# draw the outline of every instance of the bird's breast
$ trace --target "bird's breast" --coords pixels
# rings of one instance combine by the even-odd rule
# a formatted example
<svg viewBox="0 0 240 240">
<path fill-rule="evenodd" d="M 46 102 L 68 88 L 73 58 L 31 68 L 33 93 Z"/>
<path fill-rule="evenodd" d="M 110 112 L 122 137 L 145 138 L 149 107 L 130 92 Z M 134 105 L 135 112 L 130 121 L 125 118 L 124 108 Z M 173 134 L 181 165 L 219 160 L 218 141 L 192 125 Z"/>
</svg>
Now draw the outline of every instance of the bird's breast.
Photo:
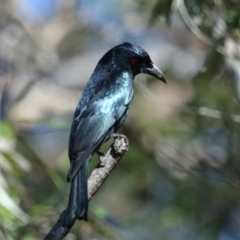
<svg viewBox="0 0 240 240">
<path fill-rule="evenodd" d="M 118 76 L 120 77 L 116 78 L 116 83 L 119 84 L 124 87 L 133 87 L 133 77 L 131 73 L 127 72 L 123 72 Z"/>
</svg>

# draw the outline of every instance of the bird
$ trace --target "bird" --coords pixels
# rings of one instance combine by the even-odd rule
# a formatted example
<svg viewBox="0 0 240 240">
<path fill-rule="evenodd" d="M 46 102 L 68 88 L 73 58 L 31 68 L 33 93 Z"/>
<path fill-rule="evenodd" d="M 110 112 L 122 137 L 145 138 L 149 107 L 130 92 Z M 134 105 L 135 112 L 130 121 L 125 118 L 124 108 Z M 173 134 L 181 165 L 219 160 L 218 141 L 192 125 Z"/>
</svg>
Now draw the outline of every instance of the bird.
<svg viewBox="0 0 240 240">
<path fill-rule="evenodd" d="M 166 83 L 166 80 L 163 74 L 153 63 L 149 55 L 142 47 L 128 42 L 125 42 L 114 47 L 104 54 L 97 64 L 84 90 L 81 98 L 76 108 L 72 124 L 70 133 L 68 154 L 70 162 L 70 166 L 67 177 L 67 181 L 71 183 L 70 195 L 66 212 L 67 217 L 66 221 L 84 220 L 88 220 L 88 188 L 87 184 L 88 178 L 88 168 L 89 162 L 93 155 L 99 150 L 101 146 L 113 136 L 125 121 L 128 114 L 130 105 L 133 98 L 134 88 L 134 79 L 136 75 L 143 73 L 150 75 Z"/>
</svg>

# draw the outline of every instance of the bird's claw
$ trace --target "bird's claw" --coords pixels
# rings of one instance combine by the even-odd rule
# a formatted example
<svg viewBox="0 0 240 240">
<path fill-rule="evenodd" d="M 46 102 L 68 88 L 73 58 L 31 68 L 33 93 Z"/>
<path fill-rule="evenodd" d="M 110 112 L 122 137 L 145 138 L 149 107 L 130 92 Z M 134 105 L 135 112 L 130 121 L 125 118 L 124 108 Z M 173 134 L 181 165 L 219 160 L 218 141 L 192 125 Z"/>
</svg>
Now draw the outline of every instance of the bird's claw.
<svg viewBox="0 0 240 240">
<path fill-rule="evenodd" d="M 96 151 L 97 154 L 99 158 L 100 162 L 98 167 L 104 167 L 106 165 L 104 157 L 105 157 L 105 154 L 99 151 Z"/>
</svg>

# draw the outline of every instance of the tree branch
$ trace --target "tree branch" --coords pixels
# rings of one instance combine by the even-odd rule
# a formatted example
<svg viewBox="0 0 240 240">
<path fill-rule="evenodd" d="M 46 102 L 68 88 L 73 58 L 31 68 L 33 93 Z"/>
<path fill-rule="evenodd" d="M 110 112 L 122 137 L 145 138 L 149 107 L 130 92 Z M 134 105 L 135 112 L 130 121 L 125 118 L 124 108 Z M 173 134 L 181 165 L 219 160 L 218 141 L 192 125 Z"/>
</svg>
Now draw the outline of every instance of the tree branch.
<svg viewBox="0 0 240 240">
<path fill-rule="evenodd" d="M 128 150 L 129 146 L 128 145 L 128 138 L 123 135 L 114 135 L 114 141 L 110 148 L 105 155 L 100 157 L 101 162 L 97 166 L 92 172 L 88 180 L 88 197 L 89 201 L 91 200 L 106 179 L 110 174 L 117 164 L 122 158 Z M 65 222 L 66 214 L 66 209 L 61 213 L 57 222 L 49 232 L 43 240 L 61 240 L 66 236 L 73 225 L 75 220 L 66 226 Z"/>
<path fill-rule="evenodd" d="M 214 41 L 213 43 L 212 39 L 202 32 L 194 22 L 190 15 L 189 14 L 184 2 L 184 0 L 175 0 L 176 4 L 176 5 L 178 8 L 179 12 L 181 15 L 183 19 L 186 24 L 196 37 L 209 46 L 212 47 L 214 46 Z M 218 44 L 218 45 L 215 46 L 215 50 L 221 54 L 225 56 L 231 58 L 227 54 L 225 47 L 222 46 Z"/>
</svg>

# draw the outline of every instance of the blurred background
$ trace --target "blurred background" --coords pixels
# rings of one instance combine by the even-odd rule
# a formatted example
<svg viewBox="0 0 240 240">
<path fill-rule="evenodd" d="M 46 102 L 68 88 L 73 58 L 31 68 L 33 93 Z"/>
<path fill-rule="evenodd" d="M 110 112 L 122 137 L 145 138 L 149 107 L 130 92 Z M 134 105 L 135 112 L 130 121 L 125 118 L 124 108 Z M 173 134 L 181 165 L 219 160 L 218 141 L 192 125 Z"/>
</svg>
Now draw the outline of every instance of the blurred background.
<svg viewBox="0 0 240 240">
<path fill-rule="evenodd" d="M 148 52 L 155 63 L 165 74 L 168 85 L 144 75 L 136 77 L 135 82 L 136 89 L 129 116 L 121 130 L 130 140 L 130 149 L 90 203 L 89 222 L 77 221 L 66 239 L 101 240 L 184 240 L 188 239 L 201 240 L 240 240 L 240 51 L 240 0 L 140 0 L 136 1 L 118 0 L 93 1 L 81 0 L 0 0 L 0 202 L 0 240 L 28 240 L 43 239 L 67 205 L 70 185 L 65 180 L 69 165 L 67 153 L 69 132 L 74 111 L 86 83 L 101 56 L 112 47 L 126 41 L 140 45 Z M 98 160 L 95 156 L 91 163 L 91 170 L 97 164 Z M 103 151 L 108 149 L 109 143 L 104 146 Z"/>
</svg>

